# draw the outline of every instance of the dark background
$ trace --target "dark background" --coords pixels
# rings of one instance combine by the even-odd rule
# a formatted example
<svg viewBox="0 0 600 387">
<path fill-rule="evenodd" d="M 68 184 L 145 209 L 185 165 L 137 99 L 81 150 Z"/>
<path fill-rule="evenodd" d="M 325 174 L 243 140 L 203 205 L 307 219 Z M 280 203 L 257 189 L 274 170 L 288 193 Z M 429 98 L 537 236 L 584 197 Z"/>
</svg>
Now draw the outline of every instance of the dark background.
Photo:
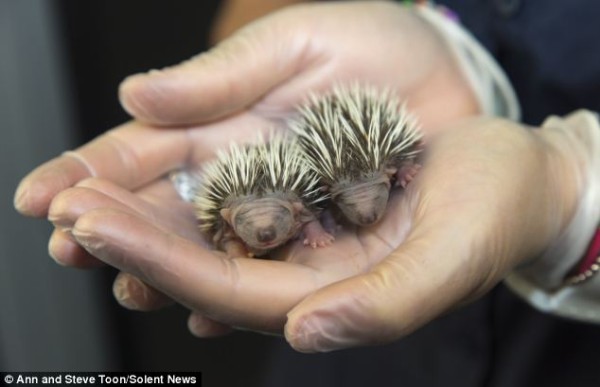
<svg viewBox="0 0 600 387">
<path fill-rule="evenodd" d="M 120 1 L 116 0 L 85 2 L 74 0 L 59 0 L 54 2 L 56 15 L 59 21 L 60 35 L 64 42 L 72 87 L 70 91 L 74 98 L 78 124 L 76 134 L 80 141 L 86 141 L 108 129 L 129 119 L 118 103 L 117 93 L 118 85 L 126 76 L 179 63 L 207 49 L 209 31 L 220 2 L 216 0 L 195 1 L 191 0 L 166 1 L 154 0 L 136 0 Z"/>
<path fill-rule="evenodd" d="M 128 75 L 177 63 L 208 49 L 208 32 L 220 1 L 193 0 L 164 1 L 160 0 L 96 1 L 65 0 L 41 1 L 2 0 L 0 4 L 0 127 L 3 136 L 0 153 L 2 169 L 0 242 L 0 371 L 202 371 L 204 386 L 259 386 L 269 345 L 282 340 L 253 333 L 237 332 L 219 339 L 196 339 L 187 330 L 187 311 L 177 306 L 150 313 L 142 313 L 126 310 L 117 305 L 112 296 L 112 282 L 117 272 L 108 268 L 88 271 L 60 267 L 49 258 L 45 245 L 52 229 L 47 221 L 20 217 L 12 207 L 12 196 L 19 180 L 31 169 L 67 149 L 76 147 L 109 129 L 129 119 L 119 105 L 117 93 L 119 83 Z"/>
<path fill-rule="evenodd" d="M 207 49 L 209 28 L 220 1 L 154 1 L 142 0 L 85 2 L 78 0 L 61 0 L 56 3 L 56 15 L 60 21 L 60 35 L 64 42 L 71 81 L 71 92 L 77 114 L 74 135 L 78 142 L 85 142 L 129 118 L 119 105 L 117 95 L 118 84 L 128 75 L 178 63 Z M 118 356 L 117 366 L 124 370 L 204 371 L 204 385 L 253 385 L 260 373 L 261 355 L 268 339 L 255 334 L 236 333 L 224 338 L 203 340 L 193 338 L 186 329 L 187 311 L 179 307 L 151 313 L 137 313 L 123 309 L 112 300 L 110 289 L 115 273 L 106 269 L 105 282 L 108 310 L 107 318 L 112 319 Z"/>
</svg>

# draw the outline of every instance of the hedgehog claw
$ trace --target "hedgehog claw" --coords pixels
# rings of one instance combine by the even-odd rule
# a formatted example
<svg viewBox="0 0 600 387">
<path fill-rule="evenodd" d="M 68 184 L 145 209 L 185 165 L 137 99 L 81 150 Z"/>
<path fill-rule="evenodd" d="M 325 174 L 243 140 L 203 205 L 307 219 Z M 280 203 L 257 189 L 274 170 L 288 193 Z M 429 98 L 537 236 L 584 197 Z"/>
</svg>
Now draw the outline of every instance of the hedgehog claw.
<svg viewBox="0 0 600 387">
<path fill-rule="evenodd" d="M 326 247 L 332 244 L 335 238 L 329 233 L 324 232 L 316 236 L 308 237 L 303 240 L 303 246 L 309 246 L 314 249 L 321 247 Z"/>
<path fill-rule="evenodd" d="M 312 240 L 311 247 L 313 248 L 322 247 L 326 247 L 332 244 L 334 240 L 334 236 L 328 233 L 324 232 L 324 233 L 320 235 L 320 238 L 316 238 Z"/>
<path fill-rule="evenodd" d="M 302 243 L 306 246 L 310 245 L 313 249 L 319 247 L 325 247 L 331 244 L 334 239 L 333 235 L 326 231 L 318 220 L 314 220 L 309 222 L 304 225 L 303 232 L 305 237 Z"/>
</svg>

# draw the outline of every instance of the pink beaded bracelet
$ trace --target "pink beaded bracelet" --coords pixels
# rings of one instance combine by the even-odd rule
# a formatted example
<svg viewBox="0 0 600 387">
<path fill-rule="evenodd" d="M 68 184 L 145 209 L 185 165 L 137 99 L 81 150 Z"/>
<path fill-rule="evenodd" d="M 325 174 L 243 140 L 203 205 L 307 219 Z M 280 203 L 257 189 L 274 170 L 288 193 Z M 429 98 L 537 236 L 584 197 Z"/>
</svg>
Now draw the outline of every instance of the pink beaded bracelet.
<svg viewBox="0 0 600 387">
<path fill-rule="evenodd" d="M 600 226 L 596 231 L 589 245 L 585 255 L 576 267 L 565 280 L 565 285 L 578 285 L 588 280 L 600 271 Z"/>
</svg>

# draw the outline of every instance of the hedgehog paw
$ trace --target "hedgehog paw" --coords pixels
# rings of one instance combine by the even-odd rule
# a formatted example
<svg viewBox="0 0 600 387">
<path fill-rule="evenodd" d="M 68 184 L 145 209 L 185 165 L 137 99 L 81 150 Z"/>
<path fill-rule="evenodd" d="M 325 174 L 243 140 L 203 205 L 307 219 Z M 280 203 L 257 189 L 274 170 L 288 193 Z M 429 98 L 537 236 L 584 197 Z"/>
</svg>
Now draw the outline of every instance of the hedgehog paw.
<svg viewBox="0 0 600 387">
<path fill-rule="evenodd" d="M 318 235 L 311 235 L 309 238 L 308 236 L 304 239 L 303 243 L 305 246 L 309 246 L 313 248 L 321 247 L 325 247 L 331 245 L 335 239 L 334 236 L 326 232 L 323 232 Z"/>
<path fill-rule="evenodd" d="M 405 188 L 414 178 L 417 174 L 422 165 L 419 164 L 412 164 L 408 165 L 405 165 L 399 168 L 396 174 L 396 186 L 401 186 L 399 187 Z"/>
<path fill-rule="evenodd" d="M 306 223 L 303 229 L 304 237 L 303 244 L 306 246 L 310 246 L 313 248 L 321 247 L 325 247 L 331 244 L 334 240 L 334 236 L 326 231 L 318 220 L 316 220 Z"/>
</svg>

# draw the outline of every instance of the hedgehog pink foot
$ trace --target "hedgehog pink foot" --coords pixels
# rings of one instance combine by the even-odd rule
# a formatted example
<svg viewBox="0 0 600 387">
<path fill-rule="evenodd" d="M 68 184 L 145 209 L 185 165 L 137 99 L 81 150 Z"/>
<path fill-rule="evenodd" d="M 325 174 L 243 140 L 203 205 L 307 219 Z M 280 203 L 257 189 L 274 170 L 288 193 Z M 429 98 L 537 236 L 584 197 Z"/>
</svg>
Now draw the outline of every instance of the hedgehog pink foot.
<svg viewBox="0 0 600 387">
<path fill-rule="evenodd" d="M 421 166 L 420 164 L 412 163 L 411 164 L 407 164 L 400 167 L 396 173 L 396 181 L 395 185 L 404 188 L 412 181 L 417 174 Z"/>
<path fill-rule="evenodd" d="M 309 222 L 304 225 L 303 229 L 304 237 L 303 244 L 307 246 L 309 245 L 313 248 L 321 247 L 325 247 L 331 244 L 335 240 L 334 236 L 329 233 L 325 231 L 321 224 L 318 220 L 314 220 Z"/>
</svg>

